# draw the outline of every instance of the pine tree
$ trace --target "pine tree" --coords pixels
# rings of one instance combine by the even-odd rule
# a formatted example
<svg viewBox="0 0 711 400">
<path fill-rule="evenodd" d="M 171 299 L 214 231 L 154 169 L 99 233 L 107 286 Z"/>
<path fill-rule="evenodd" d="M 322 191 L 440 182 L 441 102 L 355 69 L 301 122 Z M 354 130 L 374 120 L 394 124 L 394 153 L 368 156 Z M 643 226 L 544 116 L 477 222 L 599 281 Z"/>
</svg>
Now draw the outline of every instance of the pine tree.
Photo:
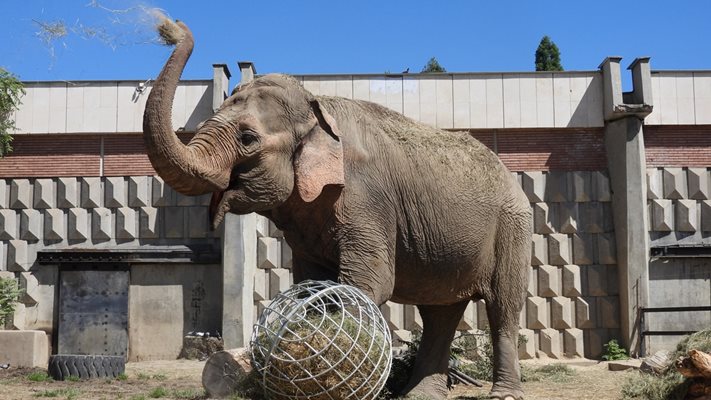
<svg viewBox="0 0 711 400">
<path fill-rule="evenodd" d="M 435 57 L 432 57 L 427 63 L 424 67 L 421 72 L 423 73 L 442 72 L 446 72 L 446 69 L 442 66 L 439 63 Z"/>
<path fill-rule="evenodd" d="M 14 113 L 18 108 L 21 103 L 20 99 L 25 93 L 22 83 L 18 80 L 16 76 L 1 67 L 0 68 L 0 159 L 13 150 L 11 145 L 12 137 L 9 132 L 15 129 Z"/>
<path fill-rule="evenodd" d="M 560 59 L 560 52 L 557 46 L 548 36 L 544 36 L 541 40 L 535 54 L 535 63 L 536 71 L 563 71 Z"/>
</svg>

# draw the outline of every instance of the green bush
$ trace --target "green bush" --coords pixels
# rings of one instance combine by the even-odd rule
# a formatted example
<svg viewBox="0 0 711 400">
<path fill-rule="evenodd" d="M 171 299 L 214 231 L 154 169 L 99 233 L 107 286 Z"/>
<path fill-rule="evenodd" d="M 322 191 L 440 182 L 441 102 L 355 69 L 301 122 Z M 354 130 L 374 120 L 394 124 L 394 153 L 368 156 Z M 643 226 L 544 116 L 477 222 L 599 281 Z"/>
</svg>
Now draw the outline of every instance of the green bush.
<svg viewBox="0 0 711 400">
<path fill-rule="evenodd" d="M 21 98 L 25 93 L 22 82 L 13 74 L 1 67 L 0 68 L 0 159 L 12 151 L 11 141 L 12 141 L 11 131 L 15 130 L 15 122 L 13 118 L 14 112 L 18 109 L 21 102 Z"/>
<path fill-rule="evenodd" d="M 603 360 L 608 361 L 621 360 L 625 360 L 629 359 L 626 350 L 620 346 L 616 339 L 611 339 L 606 345 L 604 343 L 605 353 L 602 357 Z"/>
<path fill-rule="evenodd" d="M 12 316 L 15 310 L 15 308 L 22 291 L 20 289 L 16 280 L 11 278 L 0 278 L 0 328 L 4 327 Z"/>
</svg>

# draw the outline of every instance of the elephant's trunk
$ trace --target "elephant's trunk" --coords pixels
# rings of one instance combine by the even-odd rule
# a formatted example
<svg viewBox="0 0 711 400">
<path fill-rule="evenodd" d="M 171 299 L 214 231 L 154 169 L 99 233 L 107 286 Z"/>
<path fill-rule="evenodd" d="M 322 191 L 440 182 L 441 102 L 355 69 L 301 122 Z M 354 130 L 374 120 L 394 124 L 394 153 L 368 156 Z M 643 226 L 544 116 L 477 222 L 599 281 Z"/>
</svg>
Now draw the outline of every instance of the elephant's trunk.
<svg viewBox="0 0 711 400">
<path fill-rule="evenodd" d="M 143 123 L 144 139 L 148 155 L 153 167 L 169 186 L 184 195 L 197 195 L 226 189 L 229 183 L 229 168 L 215 166 L 209 155 L 210 150 L 201 143 L 191 143 L 184 145 L 173 132 L 171 115 L 173 100 L 181 74 L 193 50 L 194 42 L 192 34 L 185 24 L 164 19 L 158 27 L 159 32 L 165 41 L 176 46 L 155 82 L 147 100 Z"/>
</svg>

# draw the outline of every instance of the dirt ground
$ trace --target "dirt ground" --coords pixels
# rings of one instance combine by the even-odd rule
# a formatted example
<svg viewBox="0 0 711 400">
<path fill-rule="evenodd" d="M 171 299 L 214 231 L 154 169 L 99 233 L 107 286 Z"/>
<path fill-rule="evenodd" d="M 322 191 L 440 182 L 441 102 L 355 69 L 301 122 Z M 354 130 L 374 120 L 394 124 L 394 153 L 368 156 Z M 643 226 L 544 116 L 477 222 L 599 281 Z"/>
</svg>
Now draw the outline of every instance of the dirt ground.
<svg viewBox="0 0 711 400">
<path fill-rule="evenodd" d="M 126 364 L 126 379 L 98 379 L 86 381 L 39 381 L 46 371 L 39 369 L 16 369 L 0 370 L 0 400 L 38 399 L 47 398 L 76 400 L 85 399 L 107 399 L 145 400 L 154 398 L 203 400 L 207 398 L 201 386 L 201 373 L 205 362 L 182 360 L 174 361 L 155 361 L 131 363 Z M 540 381 L 523 383 L 527 400 L 616 400 L 620 399 L 620 387 L 630 372 L 609 372 L 606 363 L 588 363 L 583 366 L 578 363 L 568 363 L 575 371 L 575 375 L 545 379 Z M 472 400 L 485 399 L 491 384 L 487 384 L 480 389 L 457 385 L 450 393 L 449 399 Z M 524 368 L 536 368 L 546 363 L 539 360 L 534 362 L 523 362 Z"/>
</svg>

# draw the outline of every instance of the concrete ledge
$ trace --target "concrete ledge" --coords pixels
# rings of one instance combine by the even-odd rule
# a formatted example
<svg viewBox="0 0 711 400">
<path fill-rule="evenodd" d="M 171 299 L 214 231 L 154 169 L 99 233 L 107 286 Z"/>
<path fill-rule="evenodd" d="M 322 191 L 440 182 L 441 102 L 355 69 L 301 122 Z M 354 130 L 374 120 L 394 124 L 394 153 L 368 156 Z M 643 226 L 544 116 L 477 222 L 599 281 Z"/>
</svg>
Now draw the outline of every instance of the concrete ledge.
<svg viewBox="0 0 711 400">
<path fill-rule="evenodd" d="M 47 335 L 44 331 L 34 330 L 0 330 L 0 364 L 10 364 L 11 367 L 35 367 L 46 368 L 48 364 L 49 345 Z"/>
</svg>

